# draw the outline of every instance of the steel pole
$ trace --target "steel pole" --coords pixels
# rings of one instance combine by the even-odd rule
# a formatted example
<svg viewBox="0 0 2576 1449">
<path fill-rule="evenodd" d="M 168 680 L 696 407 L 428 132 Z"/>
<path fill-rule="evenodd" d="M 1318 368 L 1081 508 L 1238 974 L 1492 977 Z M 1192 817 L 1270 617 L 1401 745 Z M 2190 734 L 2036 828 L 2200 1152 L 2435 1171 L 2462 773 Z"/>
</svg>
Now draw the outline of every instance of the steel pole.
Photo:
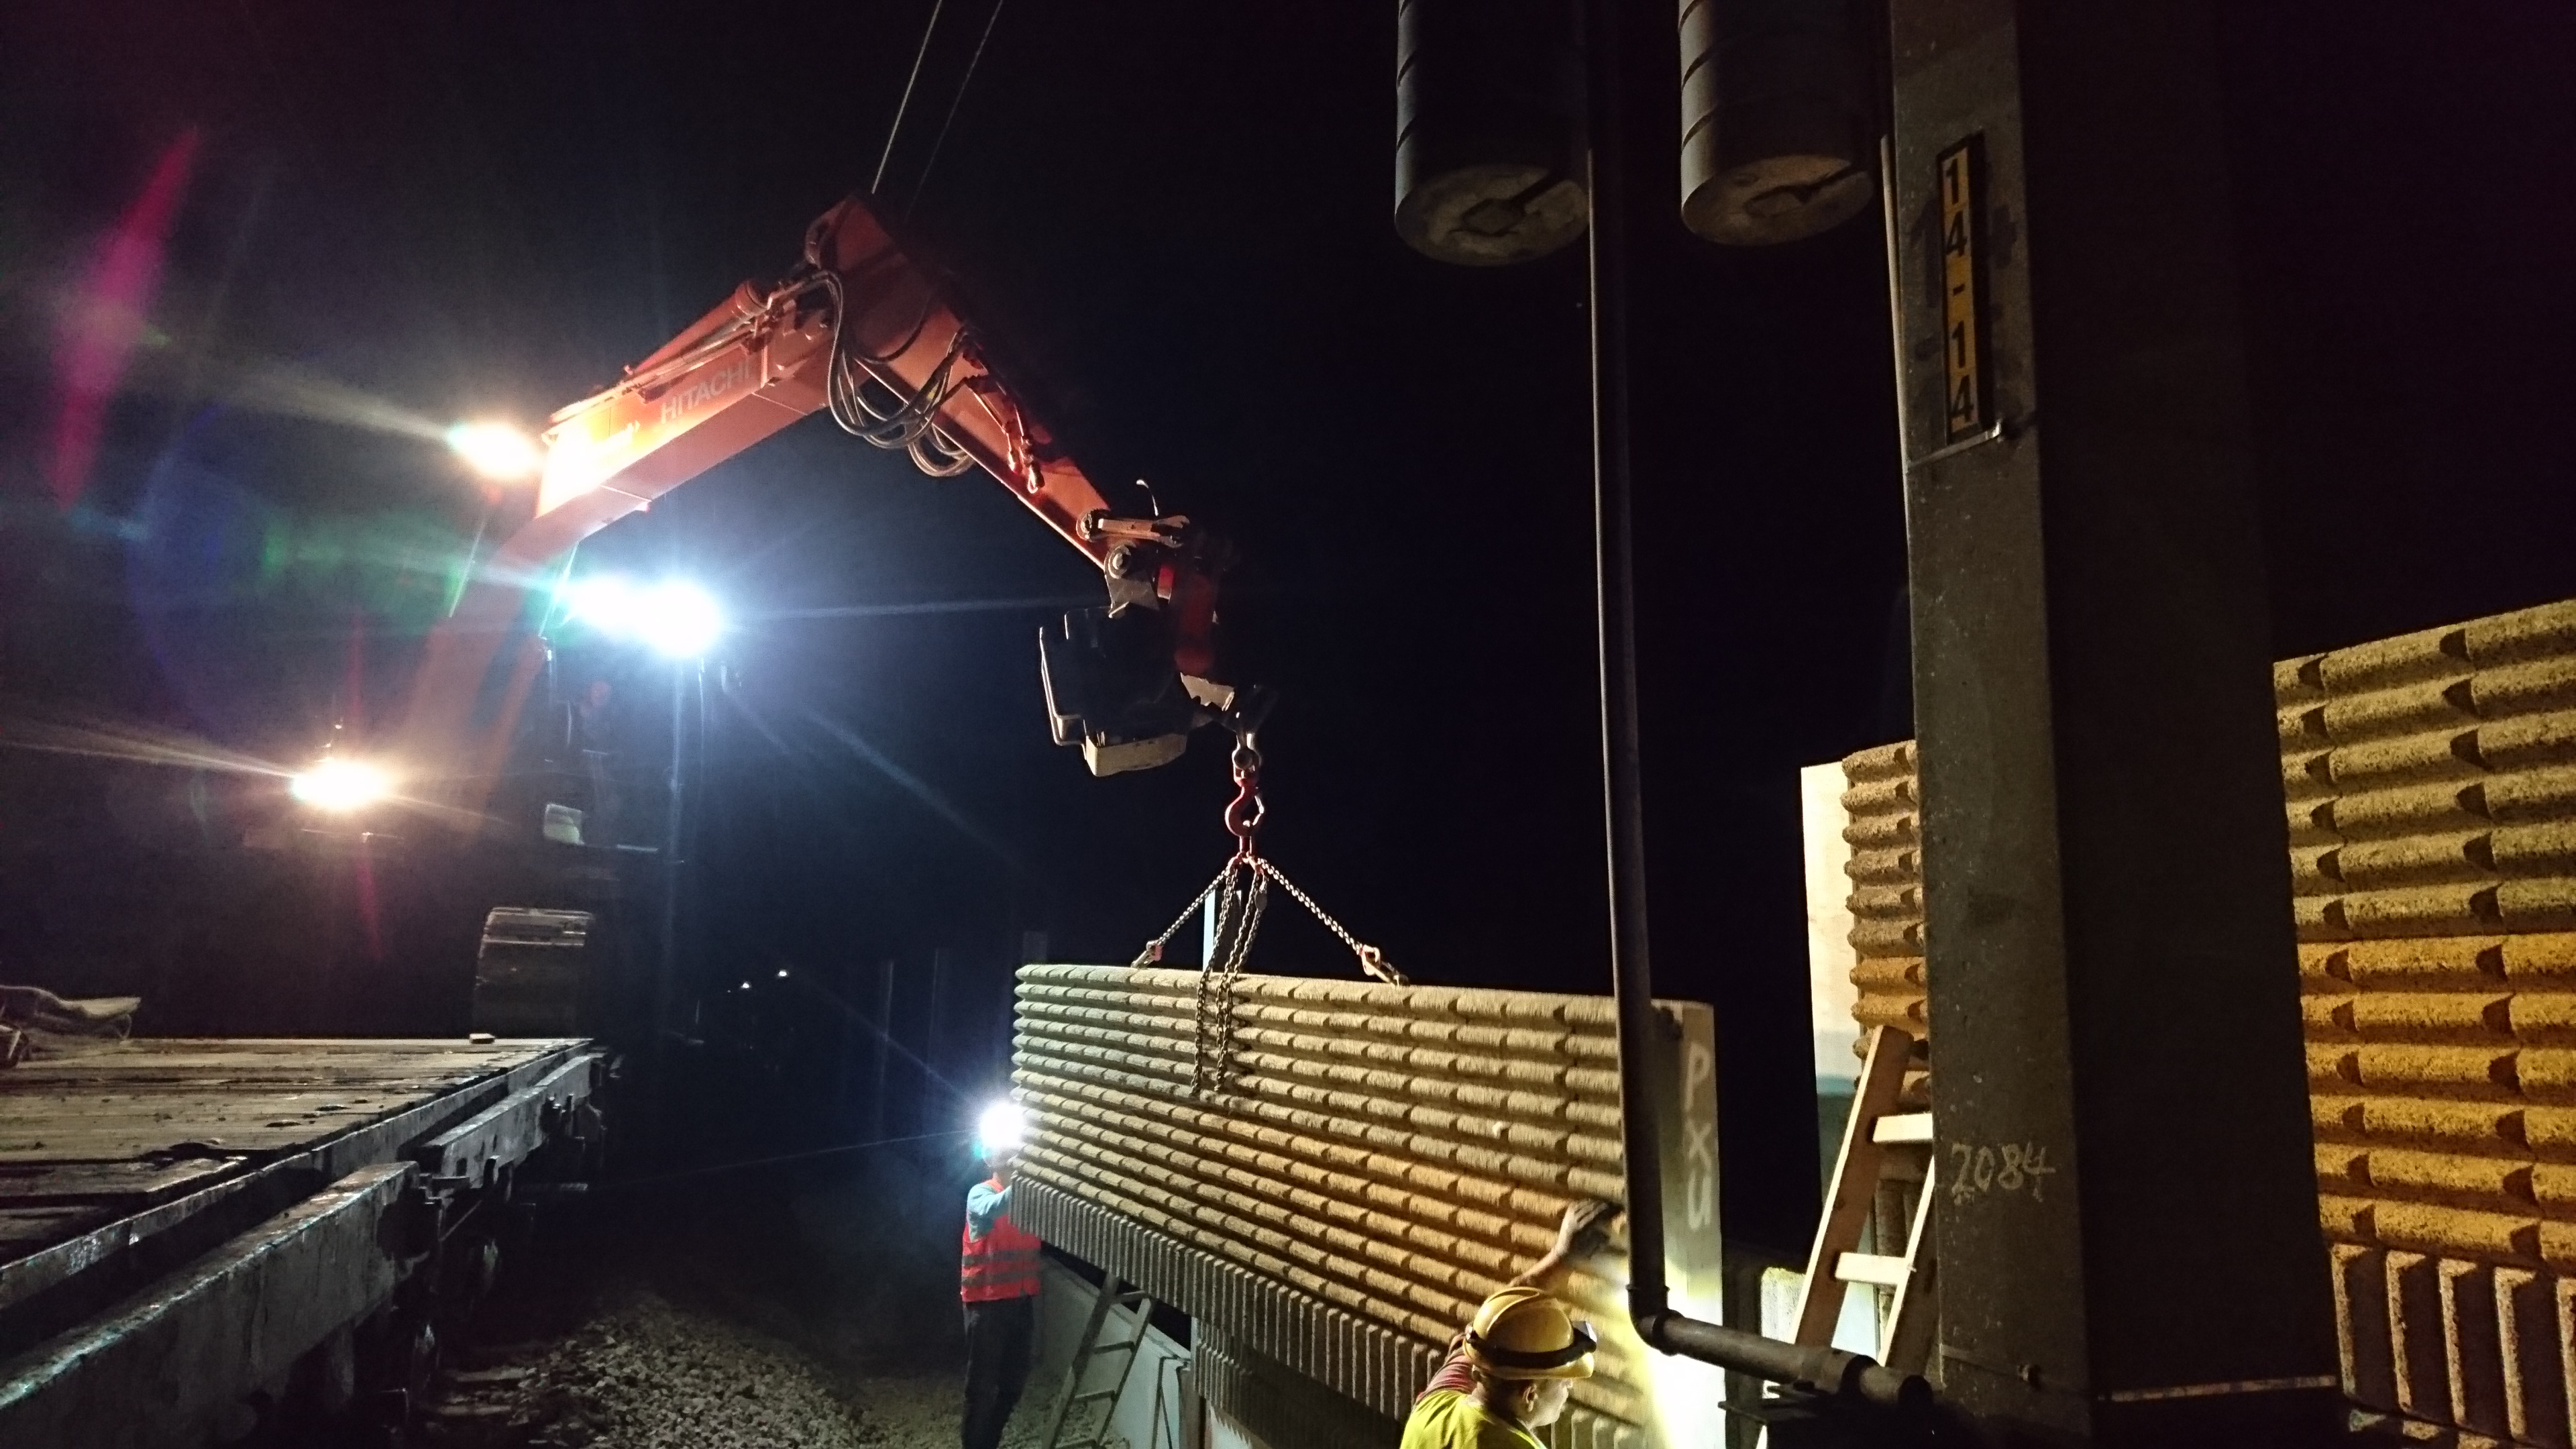
<svg viewBox="0 0 2576 1449">
<path fill-rule="evenodd" d="M 1620 111 L 1621 0 L 1585 0 L 1590 164 L 1588 262 L 1598 661 L 1602 741 L 1610 955 L 1620 1046 L 1623 1151 L 1625 1156 L 1631 1272 L 1628 1300 L 1633 1323 L 1650 1344 L 1668 1309 L 1659 1147 L 1650 1068 L 1656 1029 L 1652 1004 L 1639 737 L 1628 414 L 1624 127 Z"/>
<path fill-rule="evenodd" d="M 2290 1448 L 2345 1440 L 2329 1259 L 2320 1234 L 2273 688 L 2260 469 L 2239 309 L 2225 68 L 2228 7 L 2213 0 L 2079 7 L 2000 0 L 1898 0 L 1892 7 L 1893 177 L 1925 944 L 1940 1160 L 1946 1176 L 1936 1221 L 1943 1397 L 1999 1438 L 2072 1445 Z"/>
<path fill-rule="evenodd" d="M 1925 1379 L 1885 1368 L 1866 1356 L 1794 1344 L 1688 1317 L 1671 1309 L 1665 1267 L 1662 1175 L 1652 1061 L 1659 1044 L 1652 989 L 1643 820 L 1629 430 L 1625 130 L 1619 94 L 1623 60 L 1621 0 L 1585 0 L 1591 169 L 1589 250 L 1597 617 L 1611 963 L 1618 1035 L 1630 1261 L 1629 1310 L 1636 1333 L 1649 1346 L 1761 1379 L 1891 1408 L 1919 1409 L 1931 1400 Z"/>
</svg>

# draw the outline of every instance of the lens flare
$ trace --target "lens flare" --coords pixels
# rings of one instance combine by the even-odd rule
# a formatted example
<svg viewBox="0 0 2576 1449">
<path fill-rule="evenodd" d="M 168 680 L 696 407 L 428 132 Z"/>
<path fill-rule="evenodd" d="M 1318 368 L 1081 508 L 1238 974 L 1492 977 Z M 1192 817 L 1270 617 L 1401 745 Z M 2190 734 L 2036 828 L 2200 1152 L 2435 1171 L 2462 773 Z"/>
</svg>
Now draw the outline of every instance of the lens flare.
<svg viewBox="0 0 2576 1449">
<path fill-rule="evenodd" d="M 380 768 L 364 762 L 330 757 L 289 779 L 289 793 L 294 799 L 322 810 L 345 813 L 383 800 L 390 794 L 391 782 Z"/>
<path fill-rule="evenodd" d="M 979 1116 L 976 1133 L 977 1146 L 987 1156 L 1006 1151 L 1016 1151 L 1026 1144 L 1027 1124 L 1024 1110 L 1015 1102 L 1003 1100 L 988 1105 Z"/>
<path fill-rule="evenodd" d="M 621 634 L 626 631 L 633 612 L 634 587 L 630 581 L 619 575 L 599 575 L 582 579 L 570 585 L 564 596 L 566 615 L 574 622 L 608 633 Z"/>
<path fill-rule="evenodd" d="M 535 439 L 507 423 L 489 422 L 459 422 L 447 430 L 444 441 L 473 471 L 487 478 L 502 481 L 516 481 L 534 476 L 543 465 L 543 454 Z"/>
<path fill-rule="evenodd" d="M 84 276 L 63 317 L 56 361 L 56 412 L 45 476 L 57 504 L 67 511 L 80 497 L 105 433 L 108 413 L 134 351 L 147 338 L 147 312 L 156 294 L 163 268 L 165 245 L 183 201 L 199 143 L 199 133 L 191 127 L 164 149 L 143 189 L 118 222 Z"/>
<path fill-rule="evenodd" d="M 615 637 L 633 639 L 666 656 L 677 659 L 694 658 L 706 652 L 722 634 L 726 625 L 720 608 L 706 591 L 694 584 L 673 579 L 644 588 L 621 576 L 605 575 L 583 579 L 570 587 L 565 597 L 570 619 Z"/>
<path fill-rule="evenodd" d="M 723 630 L 722 615 L 711 596 L 693 584 L 675 582 L 659 585 L 641 598 L 635 632 L 651 648 L 673 658 L 694 658 L 709 649 Z"/>
</svg>

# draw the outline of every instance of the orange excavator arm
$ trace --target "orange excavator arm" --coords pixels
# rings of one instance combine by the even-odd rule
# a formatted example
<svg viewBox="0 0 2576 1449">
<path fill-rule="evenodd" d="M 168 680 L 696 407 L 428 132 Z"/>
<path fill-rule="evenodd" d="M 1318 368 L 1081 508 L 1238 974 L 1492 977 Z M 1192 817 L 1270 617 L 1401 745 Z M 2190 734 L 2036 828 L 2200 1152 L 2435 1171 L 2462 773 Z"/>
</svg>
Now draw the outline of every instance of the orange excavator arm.
<svg viewBox="0 0 2576 1449">
<path fill-rule="evenodd" d="M 838 204 L 808 228 L 801 265 L 771 288 L 748 284 L 628 372 L 617 385 L 553 415 L 534 512 L 480 565 L 455 611 L 432 631 L 399 736 L 403 766 L 419 790 L 478 816 L 505 761 L 516 721 L 546 657 L 528 608 L 567 551 L 597 531 L 811 413 L 828 410 L 841 426 L 875 445 L 907 451 L 922 470 L 941 476 L 980 467 L 1104 573 L 1109 598 L 1103 609 L 1078 611 L 1042 637 L 1041 663 L 1056 742 L 1081 747 L 1095 774 L 1152 766 L 1180 754 L 1189 729 L 1238 708 L 1235 689 L 1218 682 L 1214 641 L 1217 551 L 1181 517 L 1122 517 L 995 372 L 929 272 L 905 255 L 857 198 Z"/>
<path fill-rule="evenodd" d="M 749 284 L 634 368 L 617 386 L 554 414 L 534 527 L 560 517 L 546 543 L 560 549 L 794 422 L 831 405 L 836 389 L 862 410 L 844 423 L 910 449 L 928 471 L 958 472 L 961 458 L 981 466 L 1093 563 L 1106 567 L 1111 543 L 1103 527 L 1114 511 L 1079 466 L 1057 455 L 1047 434 L 985 363 L 962 320 L 940 298 L 934 279 L 901 252 L 860 202 L 852 198 L 819 219 L 808 232 L 804 268 L 765 293 Z M 860 392 L 872 383 L 897 405 L 872 407 Z"/>
</svg>

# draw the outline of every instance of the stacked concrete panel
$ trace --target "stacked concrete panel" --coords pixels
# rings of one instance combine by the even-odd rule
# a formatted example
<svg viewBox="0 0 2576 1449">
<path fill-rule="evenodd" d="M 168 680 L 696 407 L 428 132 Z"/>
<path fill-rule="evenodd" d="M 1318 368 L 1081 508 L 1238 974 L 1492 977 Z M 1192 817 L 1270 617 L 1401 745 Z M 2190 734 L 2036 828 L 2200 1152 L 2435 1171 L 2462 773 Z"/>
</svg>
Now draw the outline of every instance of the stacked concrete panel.
<svg viewBox="0 0 2576 1449">
<path fill-rule="evenodd" d="M 1847 903 L 1854 922 L 1850 939 L 1857 962 L 1851 975 L 1858 994 L 1854 1014 L 1863 1029 L 1864 1043 L 1871 1028 L 1890 1024 L 1921 1038 L 1927 1033 L 1919 815 L 1914 743 L 1902 741 L 1851 756 L 1843 763 L 1848 786 L 1842 800 L 1847 819 L 1844 836 L 1852 851 L 1845 869 L 1852 881 Z"/>
<path fill-rule="evenodd" d="M 1611 1001 L 1602 998 L 1111 967 L 1033 965 L 1021 971 L 1015 1082 L 1038 1127 L 1023 1167 L 1024 1219 L 1043 1238 L 1137 1281 L 1249 1351 L 1326 1384 L 1381 1415 L 1398 1419 L 1478 1302 L 1549 1248 L 1560 1213 L 1577 1197 L 1623 1198 L 1617 1063 Z M 1550 1442 L 1587 1449 L 1647 1445 L 1651 1394 L 1614 1285 L 1579 1276 L 1571 1296 L 1605 1332 L 1600 1373 L 1574 1387 L 1574 1405 Z M 1666 1018 L 1705 1041 L 1706 1007 L 1665 1003 Z"/>
<path fill-rule="evenodd" d="M 2562 604 L 2285 662 L 2276 672 L 2323 1215 L 2333 1246 L 2350 1390 L 2360 1403 L 2487 1436 L 2553 1446 L 2571 1442 L 2564 1362 L 2576 1274 L 2576 606 Z"/>
<path fill-rule="evenodd" d="M 2356 1402 L 2467 1442 L 2576 1445 L 2567 1385 L 2576 1381 L 2576 601 L 2286 661 L 2275 670 L 2322 1215 L 2333 1255 L 2347 1387 Z M 1864 752 L 1846 761 L 1858 1018 L 1923 1031 L 1922 909 L 1911 742 Z"/>
</svg>

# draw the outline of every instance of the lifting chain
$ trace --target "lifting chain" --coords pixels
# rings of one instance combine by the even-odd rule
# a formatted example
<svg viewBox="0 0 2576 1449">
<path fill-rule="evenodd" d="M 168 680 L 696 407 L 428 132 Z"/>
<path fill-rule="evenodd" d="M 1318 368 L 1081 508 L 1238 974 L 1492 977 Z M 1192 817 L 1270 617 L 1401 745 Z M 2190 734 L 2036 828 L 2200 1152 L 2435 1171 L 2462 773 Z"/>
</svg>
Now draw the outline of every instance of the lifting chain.
<svg viewBox="0 0 2576 1449">
<path fill-rule="evenodd" d="M 1409 980 L 1386 961 L 1382 949 L 1362 942 L 1258 851 L 1257 834 L 1267 811 L 1259 789 L 1262 759 L 1251 730 L 1240 731 L 1230 762 L 1237 793 L 1224 812 L 1225 828 L 1237 839 L 1236 853 L 1161 933 L 1149 941 L 1131 965 L 1141 967 L 1161 963 L 1172 939 L 1214 899 L 1214 924 L 1195 992 L 1193 1095 L 1221 1095 L 1232 1087 L 1231 1049 L 1235 1034 L 1236 983 L 1260 927 L 1270 883 L 1275 882 L 1349 948 L 1367 976 L 1390 985 L 1408 986 Z"/>
<path fill-rule="evenodd" d="M 1231 859 L 1219 876 L 1211 957 L 1198 976 L 1195 995 L 1193 1069 L 1193 1093 L 1198 1096 L 1222 1095 L 1231 1089 L 1235 1072 L 1233 1060 L 1238 977 L 1258 929 L 1266 901 L 1268 883 L 1258 869 L 1259 860 Z"/>
<path fill-rule="evenodd" d="M 1365 974 L 1386 984 L 1398 986 L 1410 985 L 1409 979 L 1387 962 L 1380 948 L 1364 943 L 1265 858 L 1253 861 L 1257 870 L 1280 885 L 1294 899 L 1347 946 L 1353 952 Z"/>
</svg>

